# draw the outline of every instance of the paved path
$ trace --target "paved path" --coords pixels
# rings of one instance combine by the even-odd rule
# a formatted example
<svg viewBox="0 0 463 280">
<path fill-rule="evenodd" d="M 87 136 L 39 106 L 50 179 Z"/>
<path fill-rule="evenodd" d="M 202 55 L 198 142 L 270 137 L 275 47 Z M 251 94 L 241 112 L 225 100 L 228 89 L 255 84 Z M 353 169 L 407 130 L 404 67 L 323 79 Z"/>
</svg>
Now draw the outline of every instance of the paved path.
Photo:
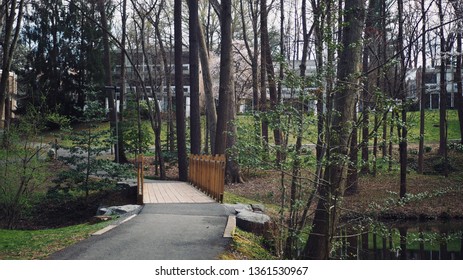
<svg viewBox="0 0 463 280">
<path fill-rule="evenodd" d="M 199 260 L 216 259 L 221 253 L 225 251 L 230 242 L 230 238 L 223 238 L 229 214 L 223 205 L 211 201 L 198 203 L 159 202 L 146 204 L 138 215 L 101 235 L 91 237 L 52 255 L 49 259 L 92 260 L 173 260 L 177 259 L 190 260 Z M 191 192 L 196 196 L 200 197 L 190 185 L 188 189 L 182 185 L 183 194 Z M 166 185 L 172 190 L 176 184 L 172 182 Z M 155 188 L 155 183 L 147 186 Z"/>
</svg>

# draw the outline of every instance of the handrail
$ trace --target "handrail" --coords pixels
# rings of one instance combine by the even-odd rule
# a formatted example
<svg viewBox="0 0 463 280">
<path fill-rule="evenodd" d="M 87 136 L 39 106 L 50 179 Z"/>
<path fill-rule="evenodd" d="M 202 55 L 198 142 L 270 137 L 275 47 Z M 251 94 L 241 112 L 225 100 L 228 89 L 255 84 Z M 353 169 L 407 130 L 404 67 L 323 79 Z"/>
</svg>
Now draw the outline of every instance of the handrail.
<svg viewBox="0 0 463 280">
<path fill-rule="evenodd" d="M 144 172 L 144 159 L 143 155 L 139 154 L 136 161 L 137 173 L 137 204 L 142 205 L 144 204 L 143 200 L 143 196 Z"/>
<path fill-rule="evenodd" d="M 225 155 L 218 155 L 214 156 L 208 155 L 195 155 L 191 154 L 189 158 L 189 174 L 188 179 L 190 183 L 198 188 L 210 196 L 217 201 L 221 203 L 223 202 L 224 187 L 225 179 Z"/>
</svg>

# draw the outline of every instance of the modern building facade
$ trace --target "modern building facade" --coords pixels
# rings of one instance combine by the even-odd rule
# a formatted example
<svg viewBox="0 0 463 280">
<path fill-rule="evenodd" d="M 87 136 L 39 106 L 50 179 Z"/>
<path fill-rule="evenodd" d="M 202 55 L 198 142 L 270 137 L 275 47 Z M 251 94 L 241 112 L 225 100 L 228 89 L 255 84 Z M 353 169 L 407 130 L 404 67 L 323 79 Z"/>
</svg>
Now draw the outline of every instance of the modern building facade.
<svg viewBox="0 0 463 280">
<path fill-rule="evenodd" d="M 149 100 L 154 100 L 155 95 L 162 111 L 167 111 L 168 107 L 168 93 L 166 73 L 161 54 L 156 52 L 151 52 L 145 57 L 141 51 L 130 53 L 130 59 L 126 56 L 126 81 L 124 87 L 128 97 L 133 96 L 138 92 L 143 101 L 145 98 L 142 86 L 144 86 L 148 94 Z M 190 115 L 190 81 L 189 77 L 190 73 L 189 56 L 188 51 L 183 51 L 182 56 L 183 88 L 185 101 L 184 99 L 186 116 Z M 168 53 L 167 56 L 169 75 L 169 84 L 171 97 L 175 100 L 175 87 L 174 82 L 175 76 L 174 57 L 174 53 Z M 199 82 L 200 105 L 202 106 L 204 98 L 204 89 L 200 71 Z M 113 75 L 115 81 L 119 81 L 120 77 L 121 65 L 119 64 L 114 68 Z"/>
</svg>

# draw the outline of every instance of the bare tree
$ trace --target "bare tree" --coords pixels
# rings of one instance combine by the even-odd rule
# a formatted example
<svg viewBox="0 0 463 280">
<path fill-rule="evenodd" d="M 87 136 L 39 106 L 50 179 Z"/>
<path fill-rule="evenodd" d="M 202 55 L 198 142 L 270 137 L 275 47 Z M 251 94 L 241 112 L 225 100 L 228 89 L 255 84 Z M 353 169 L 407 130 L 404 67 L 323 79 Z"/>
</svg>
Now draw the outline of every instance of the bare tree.
<svg viewBox="0 0 463 280">
<path fill-rule="evenodd" d="M 424 150 L 425 116 L 425 103 L 426 87 L 425 80 L 427 59 L 426 52 L 426 19 L 427 17 L 425 7 L 425 0 L 421 0 L 422 24 L 422 38 L 421 42 L 422 62 L 420 87 L 420 133 L 419 140 L 418 163 L 418 173 L 423 174 L 424 156 Z"/>
<path fill-rule="evenodd" d="M 105 1 L 103 0 L 97 0 L 97 8 L 100 14 L 101 26 L 103 30 L 103 57 L 104 77 L 106 97 L 108 101 L 110 125 L 113 136 L 117 136 L 116 135 L 117 110 L 115 104 L 115 100 L 116 90 L 113 84 L 111 66 L 111 55 L 109 35 L 106 31 L 109 30 Z M 118 143 L 115 143 L 115 161 L 119 160 L 118 150 L 119 152 Z"/>
<path fill-rule="evenodd" d="M 403 12 L 403 0 L 398 0 L 398 9 L 399 31 L 397 41 L 397 50 L 400 56 L 399 88 L 398 89 L 399 93 L 399 97 L 402 103 L 401 114 L 401 121 L 398 125 L 399 148 L 400 166 L 400 198 L 404 197 L 406 193 L 406 189 L 407 165 L 408 153 L 407 149 L 408 143 L 407 137 L 408 133 L 407 122 L 407 96 L 405 90 L 405 78 L 406 72 L 405 53 L 403 45 L 404 40 L 403 25 L 404 21 Z"/>
<path fill-rule="evenodd" d="M 362 37 L 365 1 L 361 0 L 345 0 L 342 39 L 342 49 L 339 59 L 336 90 L 333 94 L 334 109 L 336 113 L 331 120 L 332 134 L 328 144 L 331 151 L 327 163 L 325 174 L 325 183 L 319 186 L 319 199 L 312 225 L 312 230 L 307 241 L 303 256 L 310 259 L 328 259 L 339 215 L 339 205 L 344 193 L 346 185 L 348 162 L 344 159 L 348 157 L 352 130 L 351 123 L 353 116 L 355 100 L 359 80 L 358 73 L 361 60 L 361 43 Z"/>
<path fill-rule="evenodd" d="M 161 179 L 165 179 L 166 175 L 165 170 L 164 158 L 162 153 L 161 136 L 162 121 L 161 118 L 161 111 L 157 96 L 155 89 L 156 87 L 156 83 L 154 78 L 152 66 L 153 62 L 150 58 L 149 51 L 147 45 L 146 23 L 148 20 L 148 16 L 152 13 L 155 8 L 157 3 L 153 3 L 147 7 L 137 6 L 134 0 L 132 2 L 133 6 L 138 16 L 139 22 L 136 24 L 139 25 L 141 49 L 144 63 L 147 64 L 142 66 L 147 69 L 148 77 L 148 81 L 154 101 L 153 106 L 151 103 L 146 89 L 143 90 L 145 99 L 148 105 L 150 121 L 155 137 L 155 146 L 156 158 L 159 165 L 160 175 Z"/>
<path fill-rule="evenodd" d="M 277 90 L 273 60 L 271 53 L 269 37 L 268 24 L 268 13 L 267 0 L 261 0 L 261 51 L 262 63 L 265 63 L 265 71 L 262 75 L 267 75 L 268 87 L 270 99 L 270 111 L 275 111 L 277 108 L 279 102 L 277 94 Z M 281 147 L 282 143 L 281 139 L 280 122 L 279 116 L 276 116 L 275 121 L 275 129 L 273 129 L 274 142 L 277 149 L 276 165 L 279 166 L 282 159 Z M 260 90 L 266 92 L 267 86 L 264 80 L 261 84 L 266 86 Z"/>
<path fill-rule="evenodd" d="M 449 57 L 453 42 L 452 34 L 451 33 L 447 39 L 444 29 L 444 9 L 442 0 L 437 1 L 440 26 L 439 30 L 440 44 L 440 74 L 439 72 L 440 79 L 439 118 L 440 116 L 439 129 L 440 133 L 439 142 L 439 148 L 438 152 L 444 159 L 444 175 L 448 177 L 448 160 L 447 137 L 448 133 L 447 130 L 448 126 L 447 119 L 447 73 L 447 66 L 449 63 Z"/>
<path fill-rule="evenodd" d="M 203 28 L 201 24 L 199 24 L 199 52 L 201 64 L 202 75 L 204 84 L 204 88 L 206 107 L 206 114 L 207 128 L 208 134 L 210 138 L 210 148 L 211 154 L 215 153 L 214 149 L 215 147 L 216 138 L 217 114 L 214 95 L 213 95 L 211 72 L 209 65 L 209 61 L 208 50 L 206 44 L 206 40 Z M 209 149 L 207 146 L 207 140 L 206 143 L 206 153 Z"/>
<path fill-rule="evenodd" d="M 216 133 L 216 137 L 215 154 L 225 154 L 227 145 L 227 123 L 230 121 L 229 114 L 230 100 L 233 94 L 233 81 L 232 58 L 232 5 L 231 0 L 223 0 L 220 6 L 220 13 L 219 17 L 221 22 L 221 41 L 220 64 L 220 70 L 218 115 Z"/>
<path fill-rule="evenodd" d="M 462 65 L 463 56 L 462 49 L 462 39 L 463 19 L 463 5 L 460 1 L 454 0 L 450 0 L 453 6 L 457 17 L 461 19 L 458 22 L 458 30 L 461 30 L 457 34 L 457 50 L 455 80 L 454 82 L 457 84 L 457 94 L 455 100 L 455 106 L 458 111 L 460 129 L 461 137 L 460 141 L 463 145 L 463 99 L 462 94 L 463 96 Z"/>
<path fill-rule="evenodd" d="M 0 82 L 0 127 L 4 127 L 8 130 L 11 114 L 4 111 L 12 111 L 9 107 L 10 103 L 10 97 L 7 91 L 8 87 L 9 74 L 21 28 L 22 20 L 24 9 L 24 0 L 17 1 L 13 0 L 11 1 L 2 1 L 0 9 L 0 26 L 3 30 L 2 43 L 1 42 L 2 54 L 2 73 Z M 1 122 L 2 115 L 5 115 L 5 123 Z"/>
<path fill-rule="evenodd" d="M 184 105 L 183 82 L 183 74 L 182 51 L 183 53 L 182 44 L 182 0 L 174 0 L 174 35 L 175 45 L 174 49 L 175 55 L 175 85 L 176 107 L 177 142 L 178 156 L 179 179 L 185 182 L 188 178 L 188 168 L 185 133 L 185 112 Z"/>
<path fill-rule="evenodd" d="M 201 125 L 200 118 L 199 83 L 199 51 L 198 34 L 199 30 L 198 28 L 199 24 L 198 15 L 198 1 L 194 0 L 188 1 L 189 7 L 189 54 L 190 76 L 190 131 L 191 153 L 194 154 L 200 154 L 201 146 Z"/>
<path fill-rule="evenodd" d="M 266 77 L 267 69 L 265 44 L 262 44 L 265 40 L 265 33 L 261 31 L 261 56 L 260 55 L 261 60 L 260 75 L 260 94 L 261 92 L 260 101 L 260 112 L 264 114 L 268 111 L 267 99 L 267 88 Z M 262 118 L 261 130 L 262 140 L 263 145 L 265 150 L 268 151 L 269 147 L 268 148 L 269 142 L 269 126 L 267 118 Z M 261 27 L 267 24 L 266 15 L 267 17 L 267 7 L 266 0 L 261 0 L 260 11 L 260 15 Z"/>
<path fill-rule="evenodd" d="M 174 129 L 172 113 L 173 108 L 172 103 L 171 75 L 171 67 L 169 62 L 168 53 L 172 52 L 166 50 L 161 33 L 160 22 L 162 8 L 159 8 L 155 20 L 149 14 L 149 17 L 155 29 L 155 33 L 159 44 L 159 49 L 161 54 L 162 62 L 162 66 L 164 74 L 165 84 L 167 99 L 167 103 L 168 127 L 167 125 L 168 130 L 167 137 L 168 149 L 173 152 L 175 143 L 174 134 Z M 161 0 L 160 7 L 164 7 L 165 1 Z"/>
<path fill-rule="evenodd" d="M 252 49 L 249 40 L 247 32 L 247 25 L 245 21 L 245 11 L 243 3 L 243 0 L 240 0 L 240 15 L 241 13 L 243 39 L 247 52 L 250 61 L 252 74 L 252 109 L 254 112 L 259 111 L 259 61 L 258 48 L 259 50 L 258 37 L 259 33 L 258 26 L 258 12 L 259 0 L 248 1 L 248 8 L 247 10 L 251 19 L 252 31 Z M 257 114 L 254 114 L 254 124 L 257 138 L 260 133 L 260 124 L 258 119 Z M 256 143 L 260 141 L 260 138 L 256 139 Z"/>
<path fill-rule="evenodd" d="M 124 121 L 124 108 L 126 76 L 126 61 L 125 56 L 126 58 L 125 52 L 127 32 L 127 0 L 122 0 L 122 18 L 121 23 L 122 27 L 121 42 L 121 46 L 124 50 L 121 51 L 120 61 L 121 61 L 120 83 L 119 100 L 120 100 L 119 107 L 118 121 L 121 123 Z M 124 140 L 124 135 L 122 129 L 118 129 L 117 143 L 118 153 L 119 157 L 118 158 L 119 163 L 128 163 L 128 161 L 125 153 Z"/>
</svg>

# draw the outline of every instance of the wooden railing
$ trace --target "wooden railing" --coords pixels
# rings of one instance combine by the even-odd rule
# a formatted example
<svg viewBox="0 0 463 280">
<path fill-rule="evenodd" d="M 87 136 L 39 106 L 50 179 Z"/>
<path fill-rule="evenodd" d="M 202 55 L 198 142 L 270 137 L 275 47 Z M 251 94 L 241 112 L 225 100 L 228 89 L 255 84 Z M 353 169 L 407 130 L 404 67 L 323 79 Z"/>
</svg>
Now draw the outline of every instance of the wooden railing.
<svg viewBox="0 0 463 280">
<path fill-rule="evenodd" d="M 217 201 L 221 203 L 223 202 L 224 187 L 225 177 L 225 156 L 223 155 L 212 156 L 206 155 L 190 155 L 189 162 L 189 182 L 210 196 Z"/>
<path fill-rule="evenodd" d="M 137 204 L 141 205 L 145 204 L 143 202 L 143 194 L 144 174 L 144 159 L 143 155 L 138 155 L 137 160 L 136 158 L 137 178 Z"/>
</svg>

